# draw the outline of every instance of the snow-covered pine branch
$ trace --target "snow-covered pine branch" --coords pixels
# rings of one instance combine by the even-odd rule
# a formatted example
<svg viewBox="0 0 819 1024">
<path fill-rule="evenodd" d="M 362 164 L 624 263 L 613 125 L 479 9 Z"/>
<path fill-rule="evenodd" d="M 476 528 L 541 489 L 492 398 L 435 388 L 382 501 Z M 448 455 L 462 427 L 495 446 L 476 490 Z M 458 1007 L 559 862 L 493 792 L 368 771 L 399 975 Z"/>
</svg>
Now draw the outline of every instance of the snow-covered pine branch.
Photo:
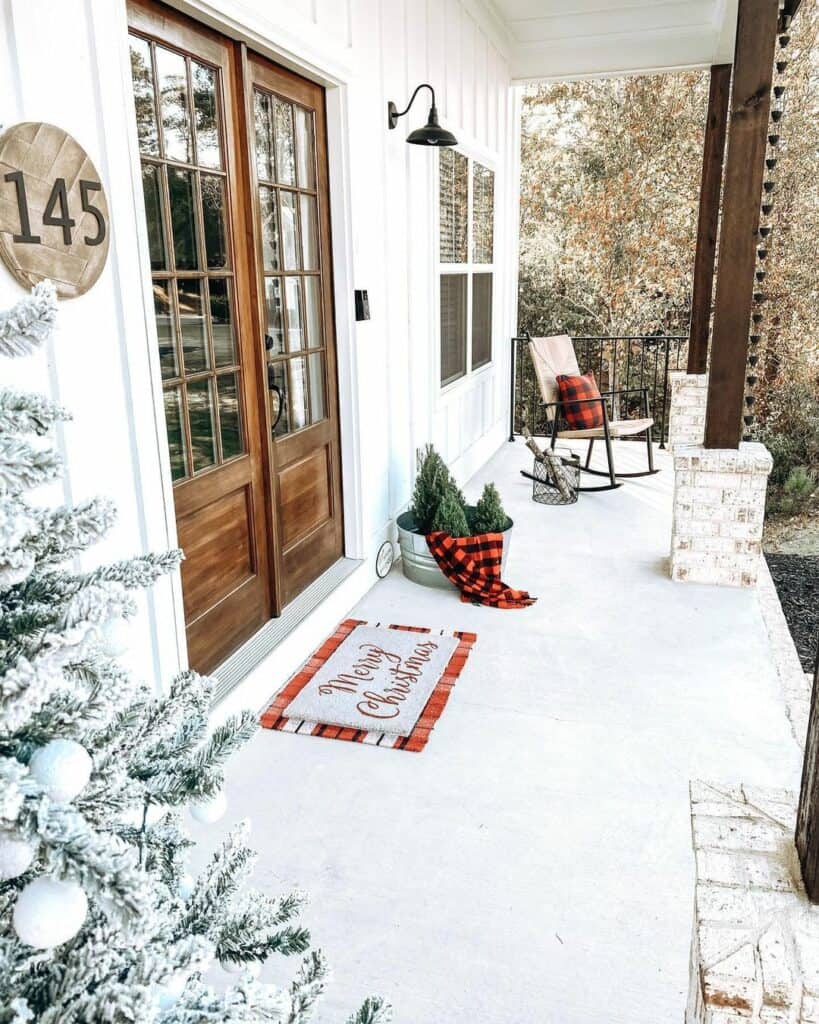
<svg viewBox="0 0 819 1024">
<path fill-rule="evenodd" d="M 57 452 L 51 449 L 36 448 L 28 442 L 13 436 L 0 437 L 0 499 L 19 495 L 25 491 L 56 479 L 61 474 L 62 462 Z"/>
<path fill-rule="evenodd" d="M 45 280 L 35 285 L 30 295 L 20 301 L 8 311 L 0 314 L 0 356 L 17 357 L 30 354 L 41 345 L 51 332 L 56 321 L 57 305 L 57 298 L 55 286 L 51 281 Z"/>
<path fill-rule="evenodd" d="M 20 392 L 8 389 L 0 389 L 0 435 L 9 434 L 23 434 L 30 433 L 39 436 L 45 435 L 55 423 L 70 420 L 71 416 L 68 411 L 44 396 L 34 393 Z"/>
</svg>

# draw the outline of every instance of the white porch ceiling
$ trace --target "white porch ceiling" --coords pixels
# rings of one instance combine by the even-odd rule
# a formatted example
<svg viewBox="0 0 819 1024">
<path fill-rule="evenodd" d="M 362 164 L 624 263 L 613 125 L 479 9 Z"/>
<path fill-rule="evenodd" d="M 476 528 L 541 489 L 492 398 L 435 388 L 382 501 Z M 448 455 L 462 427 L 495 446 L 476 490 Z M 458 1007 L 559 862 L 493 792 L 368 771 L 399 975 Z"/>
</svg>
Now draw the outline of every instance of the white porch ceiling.
<svg viewBox="0 0 819 1024">
<path fill-rule="evenodd" d="M 737 0 L 485 0 L 505 27 L 513 78 L 517 81 L 569 78 L 644 71 L 659 71 L 729 62 L 732 58 L 736 20 Z"/>
</svg>

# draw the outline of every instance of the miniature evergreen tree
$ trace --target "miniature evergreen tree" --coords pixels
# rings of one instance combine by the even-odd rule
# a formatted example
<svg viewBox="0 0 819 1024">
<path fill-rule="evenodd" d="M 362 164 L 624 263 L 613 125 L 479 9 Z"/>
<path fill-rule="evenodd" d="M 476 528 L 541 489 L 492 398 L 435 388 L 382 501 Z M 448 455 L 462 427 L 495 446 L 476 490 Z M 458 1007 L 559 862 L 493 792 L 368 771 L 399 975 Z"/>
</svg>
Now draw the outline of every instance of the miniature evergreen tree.
<svg viewBox="0 0 819 1024">
<path fill-rule="evenodd" d="M 503 532 L 508 523 L 508 518 L 503 507 L 499 493 L 493 483 L 486 483 L 473 515 L 473 529 L 476 534 Z"/>
<path fill-rule="evenodd" d="M 455 537 L 464 537 L 471 533 L 464 508 L 456 488 L 449 488 L 445 492 L 439 504 L 433 519 L 430 532 L 441 531 Z"/>
<path fill-rule="evenodd" d="M 115 658 L 122 652 L 122 624 L 136 610 L 132 594 L 178 566 L 180 551 L 144 556 L 82 573 L 66 567 L 74 555 L 91 546 L 111 525 L 115 512 L 104 499 L 60 509 L 35 508 L 24 499 L 25 492 L 60 475 L 57 453 L 35 440 L 68 414 L 43 397 L 0 389 L 0 1024 L 98 1024 L 191 1024 L 278 1021 L 296 1024 L 307 1020 L 322 989 L 325 967 L 321 954 L 309 950 L 309 933 L 294 920 L 303 902 L 298 894 L 275 898 L 241 888 L 253 862 L 245 824 L 231 832 L 197 879 L 185 873 L 185 855 L 190 846 L 179 813 L 186 804 L 201 821 L 215 821 L 225 807 L 221 793 L 225 761 L 257 728 L 253 714 L 245 713 L 208 732 L 211 682 L 188 671 L 175 679 L 167 695 L 157 699 L 130 678 Z M 57 312 L 54 288 L 45 282 L 0 320 L 0 355 L 17 356 L 31 352 L 48 334 Z M 274 953 L 307 955 L 295 980 L 287 991 L 254 981 L 252 968 Z M 238 982 L 218 991 L 202 979 L 207 967 L 217 962 L 239 969 Z M 374 1024 L 388 1013 L 379 999 L 370 999 L 350 1019 L 358 1024 Z"/>
<path fill-rule="evenodd" d="M 455 483 L 446 464 L 432 445 L 428 444 L 417 452 L 417 473 L 411 507 L 417 530 L 425 534 L 431 532 L 435 518 L 442 500 L 449 491 L 465 509 L 465 499 Z"/>
</svg>

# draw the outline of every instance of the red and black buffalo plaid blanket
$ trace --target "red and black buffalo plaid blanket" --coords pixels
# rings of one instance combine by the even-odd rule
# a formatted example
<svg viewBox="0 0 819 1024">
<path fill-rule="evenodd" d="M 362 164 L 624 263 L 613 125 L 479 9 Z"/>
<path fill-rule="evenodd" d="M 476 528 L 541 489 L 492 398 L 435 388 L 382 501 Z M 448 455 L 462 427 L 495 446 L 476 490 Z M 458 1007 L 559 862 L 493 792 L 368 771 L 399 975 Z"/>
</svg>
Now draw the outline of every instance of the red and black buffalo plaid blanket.
<svg viewBox="0 0 819 1024">
<path fill-rule="evenodd" d="M 426 538 L 428 546 L 437 563 L 448 579 L 458 587 L 463 602 L 490 606 L 505 609 L 525 608 L 536 602 L 527 592 L 510 588 L 501 581 L 500 575 L 503 544 L 503 535 L 499 533 L 489 533 L 470 537 L 456 538 L 439 531 L 428 534 Z"/>
</svg>

